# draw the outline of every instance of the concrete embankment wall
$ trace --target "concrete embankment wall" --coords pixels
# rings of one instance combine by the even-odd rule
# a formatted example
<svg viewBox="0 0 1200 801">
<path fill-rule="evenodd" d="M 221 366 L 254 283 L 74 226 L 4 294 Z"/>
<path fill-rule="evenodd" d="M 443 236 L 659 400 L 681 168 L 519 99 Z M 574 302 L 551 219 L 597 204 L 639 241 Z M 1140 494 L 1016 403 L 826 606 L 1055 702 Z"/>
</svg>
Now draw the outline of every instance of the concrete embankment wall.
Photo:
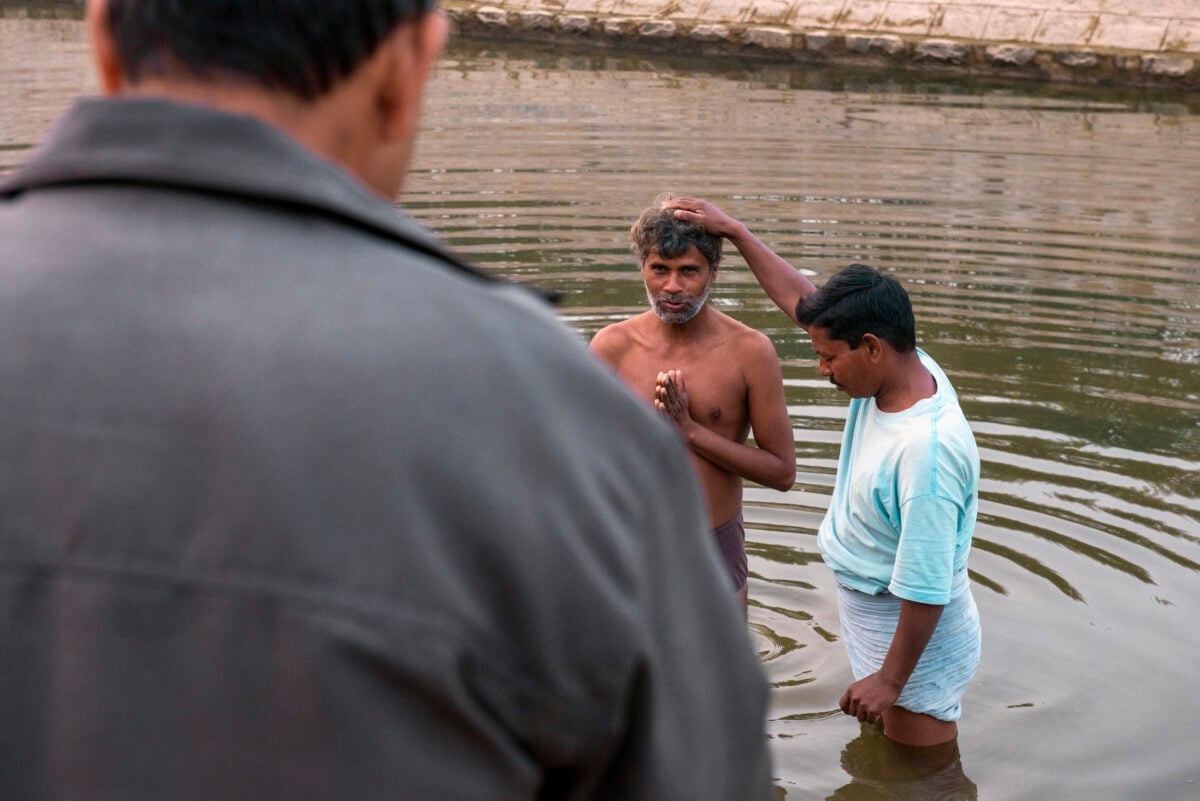
<svg viewBox="0 0 1200 801">
<path fill-rule="evenodd" d="M 987 76 L 1117 86 L 1158 86 L 1189 90 L 1200 88 L 1200 0 L 941 0 L 935 3 L 892 0 L 441 0 L 463 35 L 714 55 L 728 54 L 817 65 L 842 65 L 926 73 Z"/>
<path fill-rule="evenodd" d="M 808 0 L 438 0 L 463 36 L 524 40 L 631 50 L 651 50 L 715 56 L 731 54 L 746 58 L 936 74 L 971 75 L 1128 87 L 1166 87 L 1188 91 L 1200 89 L 1200 0 Z M 0 15 L 81 13 L 84 0 L 0 0 Z"/>
</svg>

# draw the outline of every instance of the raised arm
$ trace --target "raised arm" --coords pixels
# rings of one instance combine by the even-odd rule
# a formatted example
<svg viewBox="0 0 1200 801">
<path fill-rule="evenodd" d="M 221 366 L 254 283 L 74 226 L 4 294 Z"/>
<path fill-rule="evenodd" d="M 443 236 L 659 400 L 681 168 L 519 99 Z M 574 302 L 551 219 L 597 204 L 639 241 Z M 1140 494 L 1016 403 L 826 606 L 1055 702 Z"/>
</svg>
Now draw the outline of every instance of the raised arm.
<svg viewBox="0 0 1200 801">
<path fill-rule="evenodd" d="M 736 247 L 767 294 L 777 306 L 796 323 L 796 308 L 799 301 L 815 291 L 814 285 L 797 270 L 768 247 L 743 224 L 731 217 L 711 202 L 694 198 L 676 198 L 664 203 L 663 207 L 673 209 L 677 218 L 702 225 L 711 234 L 723 236 Z"/>
</svg>

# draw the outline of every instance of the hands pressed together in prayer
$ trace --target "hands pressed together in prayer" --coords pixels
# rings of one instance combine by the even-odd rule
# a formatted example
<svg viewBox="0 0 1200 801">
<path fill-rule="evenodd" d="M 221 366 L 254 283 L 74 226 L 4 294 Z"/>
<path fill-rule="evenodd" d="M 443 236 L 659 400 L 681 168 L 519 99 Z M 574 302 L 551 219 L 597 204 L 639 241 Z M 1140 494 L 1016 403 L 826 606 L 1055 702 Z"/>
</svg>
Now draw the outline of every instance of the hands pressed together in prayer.
<svg viewBox="0 0 1200 801">
<path fill-rule="evenodd" d="M 689 414 L 689 400 L 681 370 L 669 370 L 657 374 L 654 404 L 655 408 L 677 426 L 685 436 L 690 427 L 696 424 Z"/>
</svg>

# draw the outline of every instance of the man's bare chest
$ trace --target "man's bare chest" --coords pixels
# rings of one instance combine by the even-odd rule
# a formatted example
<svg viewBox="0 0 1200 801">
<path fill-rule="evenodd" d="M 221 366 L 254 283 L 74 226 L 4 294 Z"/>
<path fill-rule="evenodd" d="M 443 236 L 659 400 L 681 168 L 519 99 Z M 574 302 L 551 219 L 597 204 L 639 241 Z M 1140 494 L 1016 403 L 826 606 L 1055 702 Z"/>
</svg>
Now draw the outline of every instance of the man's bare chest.
<svg viewBox="0 0 1200 801">
<path fill-rule="evenodd" d="M 654 399 L 659 375 L 670 370 L 679 371 L 682 376 L 683 388 L 687 395 L 690 414 L 698 422 L 715 429 L 730 429 L 731 434 L 742 428 L 748 417 L 748 398 L 744 373 L 735 359 L 711 353 L 691 352 L 657 353 L 645 351 L 638 353 L 629 353 L 618 367 L 619 374 L 635 393 L 649 402 Z"/>
</svg>

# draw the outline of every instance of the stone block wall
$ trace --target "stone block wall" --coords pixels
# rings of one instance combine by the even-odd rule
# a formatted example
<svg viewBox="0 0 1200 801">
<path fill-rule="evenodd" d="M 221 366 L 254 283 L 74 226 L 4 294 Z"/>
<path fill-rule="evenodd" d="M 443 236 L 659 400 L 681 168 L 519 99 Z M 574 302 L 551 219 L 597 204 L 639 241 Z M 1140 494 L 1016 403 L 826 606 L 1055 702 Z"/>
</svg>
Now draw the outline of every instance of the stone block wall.
<svg viewBox="0 0 1200 801">
<path fill-rule="evenodd" d="M 442 0 L 462 35 L 560 42 L 610 47 L 709 54 L 733 53 L 743 57 L 959 75 L 984 75 L 1049 81 L 1126 86 L 1160 86 L 1188 90 L 1200 87 L 1200 0 L 942 0 L 936 3 L 888 0 Z"/>
</svg>

